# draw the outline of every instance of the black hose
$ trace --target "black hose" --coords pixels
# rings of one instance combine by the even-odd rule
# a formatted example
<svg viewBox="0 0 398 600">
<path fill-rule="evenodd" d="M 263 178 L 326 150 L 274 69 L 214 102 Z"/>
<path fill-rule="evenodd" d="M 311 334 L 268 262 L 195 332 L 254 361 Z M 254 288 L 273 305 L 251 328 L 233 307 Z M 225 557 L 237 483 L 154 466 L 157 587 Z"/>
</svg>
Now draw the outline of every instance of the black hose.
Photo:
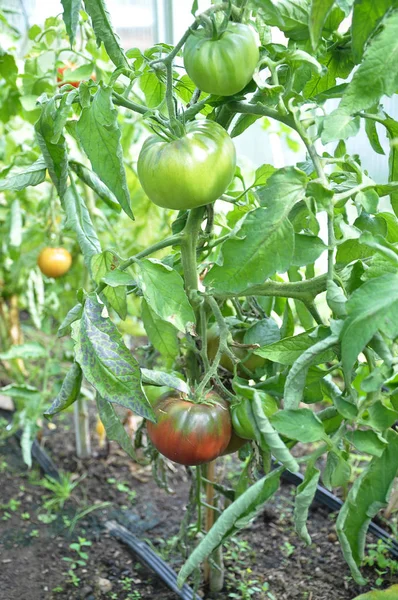
<svg viewBox="0 0 398 600">
<path fill-rule="evenodd" d="M 339 511 L 343 505 L 343 501 L 337 497 L 321 485 L 318 485 L 314 500 L 334 511 Z M 371 520 L 368 530 L 378 538 L 388 542 L 390 546 L 389 550 L 393 556 L 398 557 L 398 542 L 387 532 L 381 527 L 372 521 Z M 284 480 L 297 486 L 303 482 L 304 476 L 300 473 L 292 473 L 288 471 L 284 471 L 281 476 Z"/>
<path fill-rule="evenodd" d="M 127 545 L 137 556 L 143 564 L 159 575 L 165 584 L 183 600 L 203 600 L 185 583 L 181 589 L 177 587 L 177 575 L 173 569 L 161 558 L 144 542 L 140 540 L 126 528 L 114 521 L 108 521 L 105 525 L 109 532 L 115 537 Z"/>
</svg>

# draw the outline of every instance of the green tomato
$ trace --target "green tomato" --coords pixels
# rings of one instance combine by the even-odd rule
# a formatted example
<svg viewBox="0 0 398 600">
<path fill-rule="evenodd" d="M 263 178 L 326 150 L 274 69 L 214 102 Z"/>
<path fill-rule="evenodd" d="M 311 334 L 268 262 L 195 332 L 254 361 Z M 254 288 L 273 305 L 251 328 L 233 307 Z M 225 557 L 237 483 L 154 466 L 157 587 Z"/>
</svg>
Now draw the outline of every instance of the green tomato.
<svg viewBox="0 0 398 600">
<path fill-rule="evenodd" d="M 152 202 L 161 207 L 178 210 L 189 209 L 212 203 L 224 193 L 233 178 L 236 162 L 236 153 L 234 145 L 227 132 L 218 124 L 212 121 L 192 121 L 186 125 L 186 132 L 184 136 L 169 142 L 157 136 L 152 136 L 145 141 L 140 153 L 137 166 L 139 179 L 145 192 Z"/>
<path fill-rule="evenodd" d="M 238 436 L 244 439 L 251 440 L 255 439 L 254 429 L 251 421 L 249 415 L 251 400 L 247 398 L 242 398 L 239 403 L 236 404 L 231 407 L 231 417 L 233 429 Z M 275 400 L 272 396 L 265 394 L 262 399 L 262 407 L 265 415 L 269 417 L 278 410 L 278 406 Z"/>
<path fill-rule="evenodd" d="M 259 59 L 259 50 L 254 32 L 248 25 L 230 22 L 224 32 L 216 39 L 208 38 L 206 30 L 200 30 L 189 36 L 183 50 L 184 66 L 189 76 L 200 90 L 214 95 L 229 96 L 238 93 L 250 82 Z"/>
</svg>

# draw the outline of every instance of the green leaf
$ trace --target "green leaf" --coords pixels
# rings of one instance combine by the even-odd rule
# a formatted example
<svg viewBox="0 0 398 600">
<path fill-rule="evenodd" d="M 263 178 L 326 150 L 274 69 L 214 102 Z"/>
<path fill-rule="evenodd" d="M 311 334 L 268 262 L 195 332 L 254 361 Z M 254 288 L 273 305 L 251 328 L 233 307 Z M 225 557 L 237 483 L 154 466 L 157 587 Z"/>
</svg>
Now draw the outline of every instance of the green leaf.
<svg viewBox="0 0 398 600">
<path fill-rule="evenodd" d="M 83 374 L 81 368 L 77 363 L 73 363 L 64 380 L 57 396 L 49 409 L 44 412 L 44 416 L 47 417 L 51 416 L 64 410 L 73 404 L 77 399 L 79 395 L 81 387 Z"/>
<path fill-rule="evenodd" d="M 352 59 L 352 55 L 350 49 L 346 47 L 341 48 L 337 47 L 325 54 L 320 60 L 321 63 L 324 67 L 326 72 L 321 74 L 313 73 L 310 79 L 306 82 L 303 92 L 306 98 L 316 98 L 317 101 L 322 104 L 328 99 L 335 98 L 340 98 L 348 84 L 336 85 L 337 79 L 346 79 L 355 65 Z"/>
<path fill-rule="evenodd" d="M 377 3 L 373 0 L 355 0 L 354 5 L 351 28 L 352 38 L 352 49 L 354 57 L 357 63 L 360 63 L 363 54 L 364 48 L 371 35 L 376 29 L 385 15 L 393 6 L 397 6 L 396 0 L 377 0 Z"/>
<path fill-rule="evenodd" d="M 147 71 L 141 75 L 140 80 L 139 78 L 140 87 L 145 96 L 146 105 L 150 108 L 155 108 L 161 104 L 164 99 L 166 87 L 164 83 L 159 80 L 155 73 Z"/>
<path fill-rule="evenodd" d="M 268 26 L 275 26 L 285 33 L 286 37 L 296 40 L 304 40 L 308 39 L 309 35 L 308 25 L 309 21 L 309 12 L 310 6 L 308 0 L 255 0 L 255 4 L 261 8 L 263 18 Z"/>
<path fill-rule="evenodd" d="M 327 281 L 327 292 L 326 297 L 328 306 L 330 307 L 333 312 L 338 318 L 345 317 L 347 313 L 346 306 L 346 302 L 347 300 L 341 288 L 333 281 Z"/>
<path fill-rule="evenodd" d="M 356 430 L 354 431 L 348 431 L 345 435 L 346 439 L 355 446 L 356 450 L 380 457 L 385 449 L 386 444 L 387 442 L 377 432 L 370 430 Z"/>
<path fill-rule="evenodd" d="M 129 456 L 136 462 L 137 458 L 131 439 L 124 426 L 121 422 L 112 404 L 97 394 L 96 400 L 99 416 L 104 426 L 108 440 L 116 441 L 126 453 Z"/>
<path fill-rule="evenodd" d="M 138 262 L 141 286 L 144 297 L 151 309 L 163 320 L 170 323 L 180 331 L 184 333 L 189 325 L 195 322 L 195 316 L 184 289 L 183 281 L 180 275 L 174 270 L 156 259 L 146 259 Z"/>
<path fill-rule="evenodd" d="M 36 162 L 31 165 L 22 167 L 14 168 L 10 171 L 4 179 L 0 179 L 0 191 L 19 191 L 24 189 L 29 186 L 34 186 L 38 185 L 44 181 L 46 176 L 46 164 L 43 158 L 39 158 Z"/>
<path fill-rule="evenodd" d="M 278 468 L 258 481 L 250 487 L 241 495 L 225 510 L 220 515 L 208 534 L 203 538 L 191 554 L 180 570 L 178 577 L 177 584 L 181 587 L 190 574 L 201 565 L 204 559 L 208 556 L 219 546 L 240 529 L 248 525 L 253 518 L 258 514 L 264 504 L 278 489 L 281 472 Z"/>
<path fill-rule="evenodd" d="M 277 170 L 269 179 L 265 187 L 258 191 L 262 205 L 266 204 L 268 208 L 258 208 L 248 213 L 237 225 L 234 231 L 235 235 L 226 241 L 222 246 L 221 265 L 215 265 L 204 279 L 205 285 L 223 293 L 238 293 L 249 287 L 260 283 L 277 272 L 285 272 L 291 264 L 294 246 L 293 228 L 288 219 L 289 212 L 296 202 L 304 196 L 307 177 L 303 172 L 291 167 Z"/>
<path fill-rule="evenodd" d="M 353 292 L 346 305 L 348 315 L 345 321 L 340 335 L 342 352 L 342 359 L 345 372 L 349 374 L 359 354 L 378 330 L 391 338 L 398 336 L 398 275 L 392 275 L 388 274 L 365 282 L 360 288 Z"/>
<path fill-rule="evenodd" d="M 280 331 L 276 322 L 271 317 L 257 321 L 254 325 L 247 329 L 242 340 L 246 344 L 257 344 L 260 346 L 265 346 L 271 344 L 280 340 Z"/>
<path fill-rule="evenodd" d="M 25 359 L 36 359 L 48 356 L 48 351 L 43 346 L 36 342 L 28 342 L 21 345 L 14 345 L 7 351 L 0 353 L 0 360 Z"/>
<path fill-rule="evenodd" d="M 83 305 L 81 303 L 77 303 L 73 308 L 69 310 L 65 318 L 62 322 L 58 330 L 57 335 L 58 337 L 62 337 L 68 333 L 72 323 L 81 318 L 82 313 L 83 309 Z"/>
<path fill-rule="evenodd" d="M 310 409 L 303 408 L 295 410 L 281 410 L 274 414 L 270 419 L 272 425 L 279 433 L 291 439 L 306 443 L 318 441 L 325 438 L 325 431 L 322 423 Z"/>
<path fill-rule="evenodd" d="M 369 409 L 369 415 L 368 419 L 365 424 L 381 432 L 383 432 L 387 429 L 391 427 L 398 419 L 398 411 L 392 410 L 386 407 L 381 401 L 376 401 Z"/>
<path fill-rule="evenodd" d="M 304 480 L 297 488 L 295 500 L 294 515 L 295 530 L 300 537 L 307 545 L 311 545 L 311 538 L 308 532 L 307 524 L 309 509 L 314 499 L 320 475 L 320 471 L 312 466 L 308 466 L 306 471 Z"/>
<path fill-rule="evenodd" d="M 141 315 L 146 332 L 150 341 L 156 350 L 158 350 L 163 357 L 172 361 L 177 357 L 179 350 L 176 328 L 168 322 L 162 319 L 153 311 L 144 299 L 142 303 Z"/>
<path fill-rule="evenodd" d="M 68 36 L 70 41 L 71 46 L 73 46 L 76 36 L 76 32 L 79 20 L 79 13 L 81 6 L 81 0 L 61 0 L 63 8 L 63 18 Z"/>
<path fill-rule="evenodd" d="M 156 420 L 153 411 L 142 389 L 139 365 L 124 343 L 120 334 L 110 319 L 102 317 L 103 306 L 88 296 L 79 327 L 74 327 L 73 337 L 75 341 L 75 358 L 82 368 L 85 377 L 103 398 L 108 401 L 117 403 L 128 408 L 137 414 L 152 421 Z"/>
<path fill-rule="evenodd" d="M 338 453 L 331 451 L 328 454 L 325 468 L 322 477 L 323 482 L 326 488 L 330 490 L 334 488 L 343 486 L 347 484 L 351 475 L 351 468 L 347 461 Z"/>
<path fill-rule="evenodd" d="M 367 530 L 371 520 L 381 509 L 387 505 L 389 496 L 398 470 L 398 435 L 394 430 L 389 430 L 386 435 L 387 445 L 381 457 L 374 457 L 369 466 L 355 481 L 339 514 L 336 525 L 337 531 L 345 558 L 348 563 L 355 581 L 361 585 L 366 583 L 358 568 L 363 558 Z"/>
<path fill-rule="evenodd" d="M 379 101 L 383 95 L 391 96 L 396 91 L 398 83 L 398 62 L 396 58 L 398 50 L 398 12 L 391 12 L 386 17 L 383 23 L 384 27 L 372 40 L 365 52 L 361 63 L 355 72 L 345 91 L 338 110 L 350 114 L 370 107 Z"/>
<path fill-rule="evenodd" d="M 249 419 L 252 422 L 257 441 L 262 449 L 271 451 L 272 455 L 284 465 L 284 467 L 293 472 L 299 472 L 299 466 L 296 460 L 292 455 L 287 447 L 281 439 L 278 433 L 266 415 L 263 409 L 261 395 L 258 391 L 255 391 L 251 402 L 249 406 Z"/>
<path fill-rule="evenodd" d="M 84 165 L 75 161 L 70 161 L 69 165 L 79 178 L 95 192 L 106 204 L 116 212 L 120 212 L 121 208 L 115 196 L 96 174 Z"/>
<path fill-rule="evenodd" d="M 303 352 L 314 345 L 318 341 L 325 338 L 329 332 L 326 328 L 318 328 L 318 329 L 302 333 L 295 336 L 287 337 L 279 341 L 259 349 L 256 349 L 256 354 L 272 361 L 280 363 L 284 365 L 291 365 L 301 356 Z M 331 357 L 330 352 L 325 356 L 324 361 Z"/>
<path fill-rule="evenodd" d="M 241 114 L 236 121 L 230 135 L 232 139 L 233 138 L 239 136 L 255 122 L 262 117 L 259 115 Z"/>
<path fill-rule="evenodd" d="M 183 380 L 176 376 L 171 374 L 159 371 L 151 370 L 143 368 L 141 370 L 143 383 L 147 385 L 154 385 L 160 387 L 164 386 L 170 388 L 175 389 L 185 394 L 189 394 L 190 392 L 189 386 Z"/>
<path fill-rule="evenodd" d="M 68 162 L 66 145 L 64 136 L 62 134 L 56 143 L 52 142 L 55 131 L 55 121 L 57 114 L 57 107 L 54 98 L 43 106 L 41 114 L 35 125 L 36 136 L 50 176 L 62 201 L 66 191 L 68 172 Z"/>
<path fill-rule="evenodd" d="M 104 0 L 84 0 L 85 9 L 91 18 L 93 27 L 99 47 L 102 41 L 109 57 L 115 65 L 117 67 L 129 68 L 129 64 L 120 43 L 120 39 L 113 29 L 109 13 Z"/>
<path fill-rule="evenodd" d="M 330 113 L 323 121 L 323 128 L 321 136 L 322 143 L 326 144 L 332 141 L 336 141 L 342 139 L 347 139 L 356 135 L 360 128 L 360 117 L 354 117 L 339 108 Z"/>
<path fill-rule="evenodd" d="M 319 237 L 310 235 L 295 233 L 295 242 L 294 253 L 292 261 L 292 265 L 299 267 L 314 263 L 327 248 L 323 241 Z"/>
<path fill-rule="evenodd" d="M 112 87 L 100 87 L 96 93 L 90 106 L 84 108 L 77 124 L 77 130 L 80 142 L 91 163 L 93 170 L 115 196 L 123 210 L 133 219 L 133 214 L 130 206 L 131 202 L 127 185 L 123 159 L 122 147 L 120 142 L 121 134 L 117 121 L 117 112 L 112 103 Z"/>
<path fill-rule="evenodd" d="M 376 121 L 370 118 L 365 118 L 365 131 L 372 148 L 377 153 L 383 155 L 385 154 L 383 147 L 381 146 L 377 130 Z"/>
<path fill-rule="evenodd" d="M 369 592 L 356 597 L 356 598 L 352 600 L 396 600 L 398 597 L 398 583 L 384 590 L 373 590 Z"/>
<path fill-rule="evenodd" d="M 103 282 L 112 287 L 125 286 L 130 286 L 137 285 L 135 280 L 129 274 L 123 271 L 116 269 L 107 272 L 102 278 Z"/>
<path fill-rule="evenodd" d="M 112 251 L 107 250 L 99 254 L 92 256 L 91 261 L 91 266 L 92 276 L 95 282 L 99 284 L 108 272 L 113 273 L 112 269 L 116 268 L 118 264 L 118 259 Z M 115 310 L 123 321 L 127 315 L 127 296 L 125 287 L 120 286 L 116 287 L 106 286 L 102 293 L 109 305 Z"/>
<path fill-rule="evenodd" d="M 312 46 L 314 50 L 317 48 L 319 41 L 321 37 L 323 27 L 325 23 L 326 19 L 332 8 L 335 0 L 312 0 L 311 4 L 309 24 L 310 34 Z"/>
<path fill-rule="evenodd" d="M 83 199 L 79 194 L 73 181 L 72 185 L 68 187 L 64 197 L 64 206 L 67 218 L 65 228 L 71 230 L 75 233 L 87 267 L 91 270 L 91 258 L 96 254 L 101 253 L 101 246 L 91 220 L 91 218 Z"/>
<path fill-rule="evenodd" d="M 54 144 L 58 143 L 63 133 L 63 130 L 65 126 L 71 110 L 72 105 L 78 93 L 76 89 L 69 92 L 64 93 L 59 104 L 55 115 L 54 120 L 53 134 L 50 141 Z"/>
<path fill-rule="evenodd" d="M 36 387 L 24 384 L 11 384 L 1 388 L 1 393 L 12 398 L 21 398 L 25 400 L 30 401 L 34 398 L 40 395 L 40 391 Z"/>
<path fill-rule="evenodd" d="M 295 361 L 290 370 L 286 379 L 284 394 L 284 406 L 288 409 L 297 409 L 302 398 L 306 379 L 309 367 L 314 364 L 319 364 L 324 361 L 324 356 L 325 352 L 332 348 L 338 341 L 338 335 L 333 333 L 325 339 L 321 340 L 303 352 L 299 358 Z"/>
</svg>

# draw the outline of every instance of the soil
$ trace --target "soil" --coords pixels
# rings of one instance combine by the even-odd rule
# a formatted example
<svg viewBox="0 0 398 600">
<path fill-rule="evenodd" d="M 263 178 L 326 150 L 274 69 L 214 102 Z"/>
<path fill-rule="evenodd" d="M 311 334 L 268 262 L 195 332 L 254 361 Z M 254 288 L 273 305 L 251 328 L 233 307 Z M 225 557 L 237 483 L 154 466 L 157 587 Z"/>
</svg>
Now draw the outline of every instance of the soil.
<svg viewBox="0 0 398 600">
<path fill-rule="evenodd" d="M 181 467 L 170 473 L 174 494 L 170 495 L 156 484 L 149 470 L 134 463 L 113 442 L 106 458 L 95 447 L 96 457 L 82 462 L 75 457 L 71 414 L 56 418 L 56 429 L 45 429 L 42 443 L 60 470 L 71 473 L 76 478 L 83 477 L 62 509 L 48 518 L 49 511 L 43 507 L 44 500 L 55 497 L 36 482 L 43 477 L 37 470 L 28 471 L 22 461 L 19 447 L 15 438 L 8 439 L 0 448 L 0 599 L 5 600 L 131 600 L 150 599 L 171 600 L 177 598 L 176 594 L 168 590 L 157 576 L 141 565 L 131 551 L 110 535 L 104 527 L 106 521 L 114 519 L 129 527 L 136 535 L 148 541 L 160 552 L 164 553 L 167 543 L 178 531 L 188 498 L 189 484 L 187 473 Z M 261 515 L 229 544 L 225 557 L 227 572 L 226 589 L 217 596 L 199 592 L 205 598 L 271 600 L 351 600 L 372 587 L 359 588 L 351 579 L 349 570 L 342 556 L 335 532 L 335 517 L 323 508 L 315 504 L 310 511 L 309 524 L 312 544 L 306 547 L 294 533 L 292 517 L 294 486 L 283 484 L 279 492 L 266 505 Z M 77 552 L 69 546 L 80 538 L 92 545 L 80 547 L 88 556 L 74 569 L 76 586 L 68 573 L 71 564 L 67 559 L 77 559 Z M 80 518 L 71 533 L 70 524 L 76 512 L 99 505 L 104 502 L 110 503 Z M 175 569 L 179 568 L 179 558 L 171 554 L 167 559 Z M 364 572 L 371 582 L 375 581 L 377 573 L 368 568 Z M 382 588 L 395 583 L 386 573 Z M 268 591 L 260 589 L 268 583 Z"/>
</svg>

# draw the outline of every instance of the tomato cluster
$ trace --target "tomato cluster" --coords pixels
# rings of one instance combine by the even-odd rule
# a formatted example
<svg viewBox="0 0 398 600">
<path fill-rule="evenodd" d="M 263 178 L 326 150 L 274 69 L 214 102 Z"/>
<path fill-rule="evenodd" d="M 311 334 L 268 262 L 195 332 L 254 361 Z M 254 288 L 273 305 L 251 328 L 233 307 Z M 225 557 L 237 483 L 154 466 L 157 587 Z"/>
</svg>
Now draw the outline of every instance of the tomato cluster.
<svg viewBox="0 0 398 600">
<path fill-rule="evenodd" d="M 175 130 L 170 140 L 165 140 L 164 136 L 155 135 L 146 140 L 141 150 L 138 160 L 138 177 L 145 192 L 151 201 L 162 207 L 176 210 L 191 209 L 215 202 L 225 191 L 233 179 L 236 163 L 235 147 L 229 135 L 218 123 L 208 119 L 189 122 L 185 125 L 185 131 L 176 138 Z M 236 23 L 229 23 L 226 29 L 219 34 L 216 39 L 209 37 L 205 29 L 197 31 L 188 38 L 184 48 L 184 64 L 188 74 L 199 89 L 205 92 L 222 96 L 229 96 L 241 91 L 251 80 L 259 58 L 259 51 L 254 32 L 249 26 Z"/>
</svg>

